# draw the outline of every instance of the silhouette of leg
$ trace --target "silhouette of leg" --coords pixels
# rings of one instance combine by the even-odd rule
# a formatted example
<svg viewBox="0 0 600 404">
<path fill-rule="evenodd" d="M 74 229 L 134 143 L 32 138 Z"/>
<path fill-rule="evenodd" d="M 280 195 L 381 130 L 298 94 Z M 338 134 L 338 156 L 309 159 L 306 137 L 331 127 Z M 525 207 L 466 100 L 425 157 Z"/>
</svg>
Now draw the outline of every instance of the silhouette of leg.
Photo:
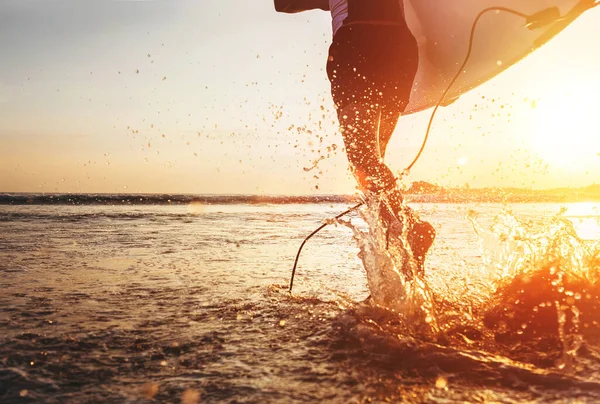
<svg viewBox="0 0 600 404">
<path fill-rule="evenodd" d="M 395 129 L 400 116 L 400 110 L 399 106 L 393 109 L 389 107 L 384 106 L 381 108 L 381 112 L 379 128 L 379 147 L 380 153 L 382 158 L 385 159 L 385 155 L 387 150 L 387 146 L 390 140 Z"/>
<path fill-rule="evenodd" d="M 396 178 L 390 169 L 383 163 L 383 159 L 380 153 L 379 131 L 380 119 L 380 110 L 376 105 L 365 102 L 353 102 L 338 110 L 338 116 L 348 158 L 353 172 L 362 189 L 372 191 L 377 193 L 394 188 L 396 184 Z"/>
</svg>

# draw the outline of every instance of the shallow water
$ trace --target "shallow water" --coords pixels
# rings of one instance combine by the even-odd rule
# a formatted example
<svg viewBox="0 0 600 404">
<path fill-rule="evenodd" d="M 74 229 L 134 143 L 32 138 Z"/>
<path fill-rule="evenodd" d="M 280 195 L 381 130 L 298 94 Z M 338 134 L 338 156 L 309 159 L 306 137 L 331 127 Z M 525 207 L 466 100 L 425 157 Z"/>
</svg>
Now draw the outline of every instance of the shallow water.
<svg viewBox="0 0 600 404">
<path fill-rule="evenodd" d="M 0 402 L 8 402 L 308 402 L 481 402 L 566 401 L 597 402 L 600 398 L 600 353 L 594 323 L 588 333 L 579 330 L 577 350 L 565 364 L 563 348 L 553 348 L 550 339 L 499 342 L 494 330 L 483 327 L 481 312 L 501 277 L 513 279 L 515 273 L 500 274 L 519 245 L 505 242 L 492 231 L 476 233 L 470 216 L 482 230 L 498 229 L 498 218 L 506 207 L 492 204 L 426 204 L 414 206 L 437 227 L 438 236 L 427 262 L 427 283 L 435 296 L 441 330 L 437 335 L 420 334 L 400 316 L 363 302 L 370 294 L 351 228 L 332 224 L 308 242 L 300 258 L 293 297 L 286 292 L 295 254 L 302 240 L 324 220 L 346 209 L 347 205 L 310 204 L 264 205 L 114 206 L 0 206 Z M 512 217 L 529 224 L 526 236 L 548 228 L 548 219 L 559 213 L 563 205 L 582 242 L 573 248 L 593 251 L 600 236 L 600 204 L 524 204 L 511 206 Z M 356 214 L 351 221 L 361 230 L 366 226 Z"/>
</svg>

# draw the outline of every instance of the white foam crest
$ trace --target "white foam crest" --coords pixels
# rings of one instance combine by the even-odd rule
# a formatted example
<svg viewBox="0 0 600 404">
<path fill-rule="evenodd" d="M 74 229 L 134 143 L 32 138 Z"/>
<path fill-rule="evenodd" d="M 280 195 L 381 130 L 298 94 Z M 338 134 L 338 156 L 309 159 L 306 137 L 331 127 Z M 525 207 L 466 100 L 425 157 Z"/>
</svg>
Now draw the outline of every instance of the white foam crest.
<svg viewBox="0 0 600 404">
<path fill-rule="evenodd" d="M 578 237 L 572 222 L 563 216 L 561 212 L 546 222 L 517 219 L 510 209 L 506 209 L 495 218 L 490 229 L 484 229 L 477 220 L 477 215 L 474 211 L 469 212 L 468 216 L 479 239 L 479 246 L 485 266 L 498 284 L 507 279 L 511 279 L 520 274 L 534 271 L 559 262 L 561 270 L 585 277 L 592 282 L 595 273 L 589 271 L 588 260 L 593 254 L 593 246 L 587 244 Z"/>
</svg>

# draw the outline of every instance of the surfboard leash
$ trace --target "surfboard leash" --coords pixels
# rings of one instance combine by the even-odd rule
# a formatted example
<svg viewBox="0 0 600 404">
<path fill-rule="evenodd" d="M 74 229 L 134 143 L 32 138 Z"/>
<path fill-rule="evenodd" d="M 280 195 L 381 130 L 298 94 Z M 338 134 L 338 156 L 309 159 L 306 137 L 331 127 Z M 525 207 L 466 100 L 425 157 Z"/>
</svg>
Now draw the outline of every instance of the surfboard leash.
<svg viewBox="0 0 600 404">
<path fill-rule="evenodd" d="M 289 293 L 293 292 L 292 291 L 295 273 L 296 273 L 297 264 L 302 250 L 307 241 L 330 223 L 327 221 L 311 233 L 309 236 L 305 238 L 298 250 L 292 272 L 289 289 Z M 365 203 L 362 202 L 341 213 L 331 220 L 336 220 L 357 209 Z"/>
<path fill-rule="evenodd" d="M 526 21 L 526 26 L 532 29 L 547 25 L 553 23 L 558 23 L 565 20 L 576 17 L 586 11 L 600 5 L 599 0 L 582 0 L 573 10 L 577 15 L 569 17 L 570 12 L 564 17 L 560 17 L 560 11 L 555 7 L 551 7 L 530 15 L 505 7 L 499 6 L 487 8 L 478 13 L 472 25 L 469 40 L 468 51 L 460 68 L 445 90 L 435 106 L 431 114 L 421 147 L 416 156 L 403 172 L 403 174 L 409 172 L 421 156 L 426 146 L 430 134 L 434 119 L 439 108 L 443 103 L 445 98 L 455 83 L 463 72 L 471 56 L 477 25 L 480 19 L 487 13 L 492 11 L 499 12 L 506 12 L 522 18 Z M 303 248 L 307 241 L 328 225 L 330 221 L 336 220 L 356 210 L 365 204 L 361 202 L 356 205 L 341 213 L 320 226 L 304 239 L 297 253 L 292 271 L 288 293 L 292 293 L 294 279 L 300 255 Z"/>
</svg>

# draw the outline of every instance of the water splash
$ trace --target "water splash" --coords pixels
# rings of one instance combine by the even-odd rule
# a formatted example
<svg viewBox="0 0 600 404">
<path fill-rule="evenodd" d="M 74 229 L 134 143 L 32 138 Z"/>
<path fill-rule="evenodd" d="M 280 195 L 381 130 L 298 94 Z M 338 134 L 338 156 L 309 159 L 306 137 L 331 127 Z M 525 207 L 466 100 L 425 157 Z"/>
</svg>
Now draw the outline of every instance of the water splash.
<svg viewBox="0 0 600 404">
<path fill-rule="evenodd" d="M 562 212 L 548 219 L 533 219 L 517 216 L 508 208 L 495 217 L 491 226 L 485 227 L 479 222 L 476 212 L 471 211 L 467 216 L 477 236 L 482 257 L 481 285 L 487 285 L 484 291 L 473 292 L 482 297 L 476 302 L 462 303 L 451 286 L 444 297 L 432 292 L 425 278 L 415 276 L 414 262 L 406 243 L 388 245 L 384 228 L 379 221 L 379 201 L 367 196 L 364 209 L 359 213 L 367 226 L 360 228 L 347 221 L 338 221 L 352 230 L 359 249 L 370 292 L 372 305 L 384 309 L 399 319 L 402 327 L 387 327 L 388 317 L 379 322 L 373 313 L 367 315 L 379 326 L 395 334 L 408 332 L 413 335 L 425 335 L 439 341 L 444 338 L 454 340 L 453 335 L 457 333 L 471 346 L 477 345 L 519 360 L 545 366 L 568 369 L 573 367 L 578 353 L 586 341 L 586 331 L 597 330 L 600 320 L 600 304 L 596 307 L 596 296 L 600 296 L 600 243 L 591 243 L 580 239 L 571 221 Z"/>
<path fill-rule="evenodd" d="M 367 225 L 366 230 L 362 230 L 348 221 L 338 221 L 353 230 L 354 237 L 360 250 L 359 255 L 365 269 L 368 285 L 371 295 L 370 299 L 372 303 L 400 315 L 413 330 L 422 333 L 438 332 L 438 327 L 433 296 L 426 282 L 420 276 L 414 276 L 417 272 L 416 263 L 406 241 L 390 242 L 386 236 L 386 231 L 380 220 L 380 200 L 374 196 L 366 196 L 365 201 L 365 209 L 360 211 L 361 217 Z M 402 236 L 406 240 L 406 233 Z"/>
<path fill-rule="evenodd" d="M 472 211 L 468 216 L 479 239 L 483 260 L 493 285 L 492 296 L 484 315 L 484 324 L 496 332 L 496 341 L 509 345 L 520 344 L 526 341 L 539 350 L 542 345 L 533 342 L 544 340 L 546 345 L 558 349 L 559 355 L 554 357 L 554 366 L 561 368 L 573 367 L 578 352 L 585 340 L 583 333 L 591 329 L 597 330 L 599 320 L 595 301 L 600 289 L 599 277 L 600 269 L 600 242 L 587 242 L 579 238 L 572 222 L 564 217 L 565 210 L 546 220 L 529 220 L 516 217 L 510 209 L 506 209 L 495 218 L 490 228 L 486 229 L 478 222 L 476 214 Z"/>
<path fill-rule="evenodd" d="M 477 220 L 477 213 L 471 210 L 467 216 L 479 240 L 479 245 L 484 264 L 489 272 L 495 279 L 497 286 L 506 280 L 527 272 L 533 272 L 551 264 L 559 264 L 562 270 L 582 276 L 592 282 L 598 279 L 597 272 L 589 264 L 590 258 L 594 256 L 594 250 L 598 248 L 592 243 L 587 243 L 579 238 L 572 222 L 563 216 L 566 210 L 562 209 L 558 214 L 548 220 L 528 220 L 516 217 L 510 209 L 506 208 L 503 212 L 496 216 L 489 230 L 485 229 Z"/>
</svg>

